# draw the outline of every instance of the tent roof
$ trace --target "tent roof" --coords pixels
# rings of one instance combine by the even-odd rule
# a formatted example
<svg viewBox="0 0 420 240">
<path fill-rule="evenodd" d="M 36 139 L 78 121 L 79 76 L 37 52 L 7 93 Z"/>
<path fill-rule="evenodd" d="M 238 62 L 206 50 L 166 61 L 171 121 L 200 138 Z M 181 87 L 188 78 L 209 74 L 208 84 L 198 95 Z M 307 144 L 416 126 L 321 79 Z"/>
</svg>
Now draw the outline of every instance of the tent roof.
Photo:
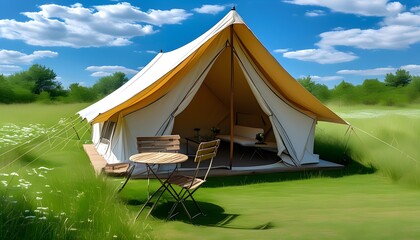
<svg viewBox="0 0 420 240">
<path fill-rule="evenodd" d="M 188 73 L 188 65 L 199 59 L 207 48 L 211 48 L 212 41 L 222 34 L 229 36 L 226 32 L 233 30 L 236 37 L 241 43 L 248 55 L 264 77 L 268 82 L 281 96 L 286 101 L 290 103 L 293 107 L 314 117 L 318 120 L 346 124 L 348 123 L 330 110 L 298 83 L 277 61 L 265 48 L 246 25 L 236 11 L 232 10 L 227 15 L 208 31 L 193 41 L 173 51 L 166 53 L 160 53 L 145 67 L 125 84 L 106 97 L 86 108 L 78 112 L 81 117 L 85 118 L 90 122 L 103 122 L 118 114 L 126 115 L 144 107 L 152 103 L 167 93 L 181 80 L 183 75 Z"/>
</svg>

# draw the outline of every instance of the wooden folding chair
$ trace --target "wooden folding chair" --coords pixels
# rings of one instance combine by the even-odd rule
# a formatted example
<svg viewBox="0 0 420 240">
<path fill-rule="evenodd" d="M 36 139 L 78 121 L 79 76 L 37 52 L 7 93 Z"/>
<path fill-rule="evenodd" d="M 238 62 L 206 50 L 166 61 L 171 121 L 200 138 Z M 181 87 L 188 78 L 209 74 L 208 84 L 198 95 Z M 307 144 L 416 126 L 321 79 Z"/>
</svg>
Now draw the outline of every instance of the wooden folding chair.
<svg viewBox="0 0 420 240">
<path fill-rule="evenodd" d="M 178 152 L 180 149 L 180 135 L 166 135 L 164 136 L 139 137 L 137 137 L 137 149 L 139 153 L 146 152 Z M 119 193 L 123 189 L 131 177 L 134 170 L 135 166 L 134 164 L 130 164 L 127 170 L 126 179 L 121 185 L 118 191 Z"/>
<path fill-rule="evenodd" d="M 185 212 L 189 218 L 191 220 L 200 214 L 205 215 L 204 213 L 194 198 L 193 195 L 200 187 L 206 180 L 213 163 L 213 158 L 216 156 L 218 148 L 220 144 L 220 140 L 219 139 L 211 141 L 200 143 L 194 161 L 197 165 L 193 175 L 189 176 L 185 175 L 175 175 L 170 177 L 167 181 L 169 183 L 170 193 L 175 197 L 176 201 L 169 213 L 168 218 L 169 219 L 176 215 L 172 215 L 178 205 L 181 204 Z M 192 216 L 186 207 L 184 203 L 189 197 L 193 202 L 198 211 L 196 215 Z M 208 165 L 203 178 L 199 178 L 200 174 L 200 163 L 204 161 L 209 161 L 209 165 Z M 173 186 L 175 185 L 181 188 L 177 191 Z"/>
</svg>

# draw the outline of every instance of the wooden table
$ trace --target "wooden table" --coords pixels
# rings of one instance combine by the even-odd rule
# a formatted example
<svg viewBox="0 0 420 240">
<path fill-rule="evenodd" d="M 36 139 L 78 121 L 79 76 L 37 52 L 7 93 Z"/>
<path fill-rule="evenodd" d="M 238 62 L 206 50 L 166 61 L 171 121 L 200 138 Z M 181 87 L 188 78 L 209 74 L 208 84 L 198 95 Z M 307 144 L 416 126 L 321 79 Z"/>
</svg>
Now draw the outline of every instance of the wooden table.
<svg viewBox="0 0 420 240">
<path fill-rule="evenodd" d="M 150 215 L 151 211 L 153 210 L 160 198 L 166 190 L 172 193 L 168 187 L 167 179 L 169 179 L 177 169 L 179 163 L 184 162 L 188 160 L 188 156 L 184 154 L 179 153 L 163 152 L 147 152 L 143 153 L 139 153 L 131 156 L 130 159 L 131 162 L 146 164 L 149 173 L 150 172 L 160 181 L 161 185 L 158 190 L 157 190 L 150 196 L 148 198 L 146 202 L 143 206 L 140 211 L 137 215 L 135 221 L 140 215 L 145 208 L 148 203 L 150 203 L 151 199 L 161 190 L 163 190 L 159 196 L 154 204 L 153 204 L 146 217 Z M 153 165 L 167 165 L 170 164 L 176 164 L 176 166 L 165 180 L 159 177 L 157 173 L 153 169 Z"/>
</svg>

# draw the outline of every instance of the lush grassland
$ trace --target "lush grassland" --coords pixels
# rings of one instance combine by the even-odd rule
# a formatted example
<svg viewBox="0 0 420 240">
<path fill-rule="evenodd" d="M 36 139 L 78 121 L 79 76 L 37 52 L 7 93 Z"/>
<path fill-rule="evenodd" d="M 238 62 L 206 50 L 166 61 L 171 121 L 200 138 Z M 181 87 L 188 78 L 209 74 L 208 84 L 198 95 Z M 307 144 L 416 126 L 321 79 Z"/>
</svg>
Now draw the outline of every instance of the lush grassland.
<svg viewBox="0 0 420 240">
<path fill-rule="evenodd" d="M 140 220 L 132 224 L 133 218 L 146 198 L 146 181 L 133 179 L 120 194 L 115 194 L 114 190 L 120 180 L 96 178 L 81 145 L 91 134 L 77 123 L 72 123 L 83 137 L 80 142 L 72 130 L 64 133 L 55 141 L 42 135 L 35 140 L 42 144 L 33 149 L 30 144 L 15 149 L 13 143 L 0 148 L 1 153 L 13 150 L 1 156 L 0 171 L 0 236 L 10 239 L 128 239 L 287 239 L 416 239 L 420 234 L 418 224 L 420 220 L 420 173 L 419 166 L 420 152 L 417 142 L 420 135 L 420 121 L 419 106 L 403 109 L 331 106 L 355 127 L 347 143 L 346 127 L 320 123 L 317 133 L 316 151 L 324 158 L 341 161 L 345 155 L 347 167 L 341 171 L 289 173 L 213 178 L 197 193 L 196 198 L 208 213 L 208 217 L 198 217 L 193 225 L 182 215 L 177 219 L 166 222 L 165 218 L 170 202 L 163 201 L 147 221 Z M 55 135 L 47 130 L 63 118 L 71 116 L 84 105 L 0 105 L 0 128 L 11 123 L 17 124 L 13 131 L 18 137 L 43 132 Z M 29 126 L 36 126 L 37 132 L 17 131 Z M 14 135 L 3 129 L 1 138 Z M 387 145 L 371 136 L 377 137 L 392 146 Z M 152 188 L 158 187 L 157 183 L 152 181 Z M 169 201 L 169 196 L 163 196 Z"/>
</svg>

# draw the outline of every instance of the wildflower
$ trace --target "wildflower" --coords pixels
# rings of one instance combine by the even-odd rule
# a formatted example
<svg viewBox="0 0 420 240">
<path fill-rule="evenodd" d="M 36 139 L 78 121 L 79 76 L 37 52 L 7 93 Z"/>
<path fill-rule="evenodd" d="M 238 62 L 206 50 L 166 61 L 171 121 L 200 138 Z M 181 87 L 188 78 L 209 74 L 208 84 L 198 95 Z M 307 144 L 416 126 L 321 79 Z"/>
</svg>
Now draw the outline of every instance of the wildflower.
<svg viewBox="0 0 420 240">
<path fill-rule="evenodd" d="M 41 217 L 38 219 L 42 220 L 46 220 L 47 219 L 46 216 L 42 216 L 44 217 Z"/>
<path fill-rule="evenodd" d="M 19 174 L 15 172 L 13 172 L 9 175 L 14 176 L 19 176 Z"/>
<path fill-rule="evenodd" d="M 4 180 L 2 180 L 1 182 L 6 188 L 8 186 L 8 182 Z"/>
<path fill-rule="evenodd" d="M 49 168 L 42 166 L 37 169 L 42 170 L 50 171 L 54 169 L 53 168 Z"/>
<path fill-rule="evenodd" d="M 44 186 L 48 188 L 51 186 L 47 184 L 47 185 Z"/>
<path fill-rule="evenodd" d="M 44 198 L 40 197 L 36 197 L 36 200 L 42 200 Z"/>
</svg>

